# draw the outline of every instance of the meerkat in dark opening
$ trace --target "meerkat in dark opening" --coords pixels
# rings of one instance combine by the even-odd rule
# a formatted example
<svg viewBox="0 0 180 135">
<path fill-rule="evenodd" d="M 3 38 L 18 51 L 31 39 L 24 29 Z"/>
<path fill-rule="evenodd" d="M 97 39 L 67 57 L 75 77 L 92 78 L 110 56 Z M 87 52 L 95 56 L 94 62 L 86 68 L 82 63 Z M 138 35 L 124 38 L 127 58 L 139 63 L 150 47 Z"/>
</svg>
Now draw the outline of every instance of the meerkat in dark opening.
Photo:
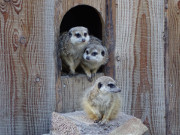
<svg viewBox="0 0 180 135">
<path fill-rule="evenodd" d="M 81 63 L 81 66 L 86 74 L 89 81 L 92 81 L 92 79 L 95 75 L 98 70 L 101 66 L 106 64 L 108 61 L 108 52 L 105 46 L 102 45 L 99 41 L 95 40 L 92 43 L 92 38 L 91 38 L 89 43 L 88 44 L 85 49 Z"/>
<path fill-rule="evenodd" d="M 82 106 L 85 112 L 86 112 L 90 119 L 94 120 L 95 123 L 106 124 L 111 120 L 116 118 L 120 108 L 120 96 L 119 92 L 122 91 L 116 86 L 116 82 L 110 77 L 106 76 L 102 76 L 96 80 L 93 86 L 86 90 L 84 96 L 82 100 Z"/>
<path fill-rule="evenodd" d="M 62 62 L 69 67 L 70 73 L 72 75 L 74 75 L 77 67 L 79 65 L 82 58 L 83 53 L 86 46 L 89 41 L 90 37 L 88 33 L 88 29 L 84 27 L 80 26 L 78 26 L 70 29 L 69 32 L 66 32 L 61 35 L 59 39 L 58 46 L 58 57 L 61 57 Z"/>
</svg>

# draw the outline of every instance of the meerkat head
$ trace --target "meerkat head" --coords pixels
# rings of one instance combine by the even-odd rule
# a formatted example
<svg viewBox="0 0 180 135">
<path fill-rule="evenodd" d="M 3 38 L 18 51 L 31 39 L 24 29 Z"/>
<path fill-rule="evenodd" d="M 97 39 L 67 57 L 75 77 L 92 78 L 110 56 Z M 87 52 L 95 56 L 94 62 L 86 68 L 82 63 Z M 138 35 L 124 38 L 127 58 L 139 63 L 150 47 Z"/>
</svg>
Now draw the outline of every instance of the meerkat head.
<svg viewBox="0 0 180 135">
<path fill-rule="evenodd" d="M 106 52 L 105 50 L 106 49 L 102 47 L 104 46 L 93 44 L 89 44 L 86 48 L 83 55 L 83 59 L 86 61 L 99 62 L 101 62 L 102 61 L 104 57 Z"/>
<path fill-rule="evenodd" d="M 78 27 L 74 27 L 69 30 L 69 34 L 71 42 L 73 45 L 87 44 L 88 43 L 90 38 L 88 33 L 88 29 L 84 27 L 80 26 L 76 26 Z"/>
<path fill-rule="evenodd" d="M 111 77 L 105 76 L 101 76 L 103 77 L 98 78 L 95 83 L 96 86 L 99 91 L 104 94 L 115 93 L 121 92 L 120 87 L 119 89 L 116 85 L 116 83 Z"/>
</svg>

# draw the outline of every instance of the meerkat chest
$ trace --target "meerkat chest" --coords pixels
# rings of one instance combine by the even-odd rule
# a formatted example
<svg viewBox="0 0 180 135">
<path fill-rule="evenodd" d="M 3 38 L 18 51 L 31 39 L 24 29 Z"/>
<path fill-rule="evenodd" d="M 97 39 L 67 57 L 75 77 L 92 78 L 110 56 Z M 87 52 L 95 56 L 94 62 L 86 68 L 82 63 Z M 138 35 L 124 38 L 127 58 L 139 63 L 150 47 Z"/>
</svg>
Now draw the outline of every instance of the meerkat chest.
<svg viewBox="0 0 180 135">
<path fill-rule="evenodd" d="M 98 103 L 97 101 L 98 105 L 98 106 L 105 107 L 109 106 L 111 101 L 111 97 L 108 95 L 100 95 L 97 97 Z"/>
<path fill-rule="evenodd" d="M 73 54 L 81 55 L 80 54 L 82 55 L 85 47 L 87 46 L 84 44 L 79 44 L 77 45 L 72 45 L 71 52 Z"/>
</svg>

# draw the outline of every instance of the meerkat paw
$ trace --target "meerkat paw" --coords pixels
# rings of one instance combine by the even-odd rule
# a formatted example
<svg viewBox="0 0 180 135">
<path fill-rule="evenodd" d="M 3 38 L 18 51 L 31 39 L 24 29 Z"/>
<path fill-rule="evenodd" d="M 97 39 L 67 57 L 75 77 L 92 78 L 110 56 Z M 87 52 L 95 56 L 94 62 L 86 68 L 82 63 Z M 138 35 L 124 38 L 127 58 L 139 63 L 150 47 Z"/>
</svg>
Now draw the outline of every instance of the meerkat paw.
<svg viewBox="0 0 180 135">
<path fill-rule="evenodd" d="M 91 78 L 94 78 L 96 75 L 96 73 L 93 73 L 91 76 Z"/>
<path fill-rule="evenodd" d="M 93 122 L 95 123 L 99 123 L 102 119 L 102 117 L 100 117 Z"/>
<path fill-rule="evenodd" d="M 88 81 L 91 82 L 93 81 L 92 77 L 87 76 Z"/>
<path fill-rule="evenodd" d="M 100 120 L 95 120 L 94 123 L 99 123 Z"/>
<path fill-rule="evenodd" d="M 99 121 L 99 123 L 98 124 L 102 126 L 102 125 L 106 125 L 109 121 L 104 119 L 105 120 Z"/>
</svg>

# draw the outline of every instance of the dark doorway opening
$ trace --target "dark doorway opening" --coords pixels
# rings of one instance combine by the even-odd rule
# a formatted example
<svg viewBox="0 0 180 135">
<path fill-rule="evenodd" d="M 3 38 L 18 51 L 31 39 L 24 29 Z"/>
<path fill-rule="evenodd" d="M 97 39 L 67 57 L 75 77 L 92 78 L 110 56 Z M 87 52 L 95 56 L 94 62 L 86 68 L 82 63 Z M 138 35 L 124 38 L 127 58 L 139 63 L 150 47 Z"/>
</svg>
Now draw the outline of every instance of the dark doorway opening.
<svg viewBox="0 0 180 135">
<path fill-rule="evenodd" d="M 77 6 L 71 9 L 64 15 L 60 28 L 60 33 L 62 33 L 66 31 L 69 31 L 70 28 L 77 26 L 83 26 L 87 28 L 88 28 L 90 36 L 91 35 L 93 35 L 98 38 L 102 40 L 103 35 L 102 34 L 102 29 L 103 25 L 102 20 L 98 11 L 92 7 L 85 5 L 79 5 L 81 6 Z"/>
</svg>

